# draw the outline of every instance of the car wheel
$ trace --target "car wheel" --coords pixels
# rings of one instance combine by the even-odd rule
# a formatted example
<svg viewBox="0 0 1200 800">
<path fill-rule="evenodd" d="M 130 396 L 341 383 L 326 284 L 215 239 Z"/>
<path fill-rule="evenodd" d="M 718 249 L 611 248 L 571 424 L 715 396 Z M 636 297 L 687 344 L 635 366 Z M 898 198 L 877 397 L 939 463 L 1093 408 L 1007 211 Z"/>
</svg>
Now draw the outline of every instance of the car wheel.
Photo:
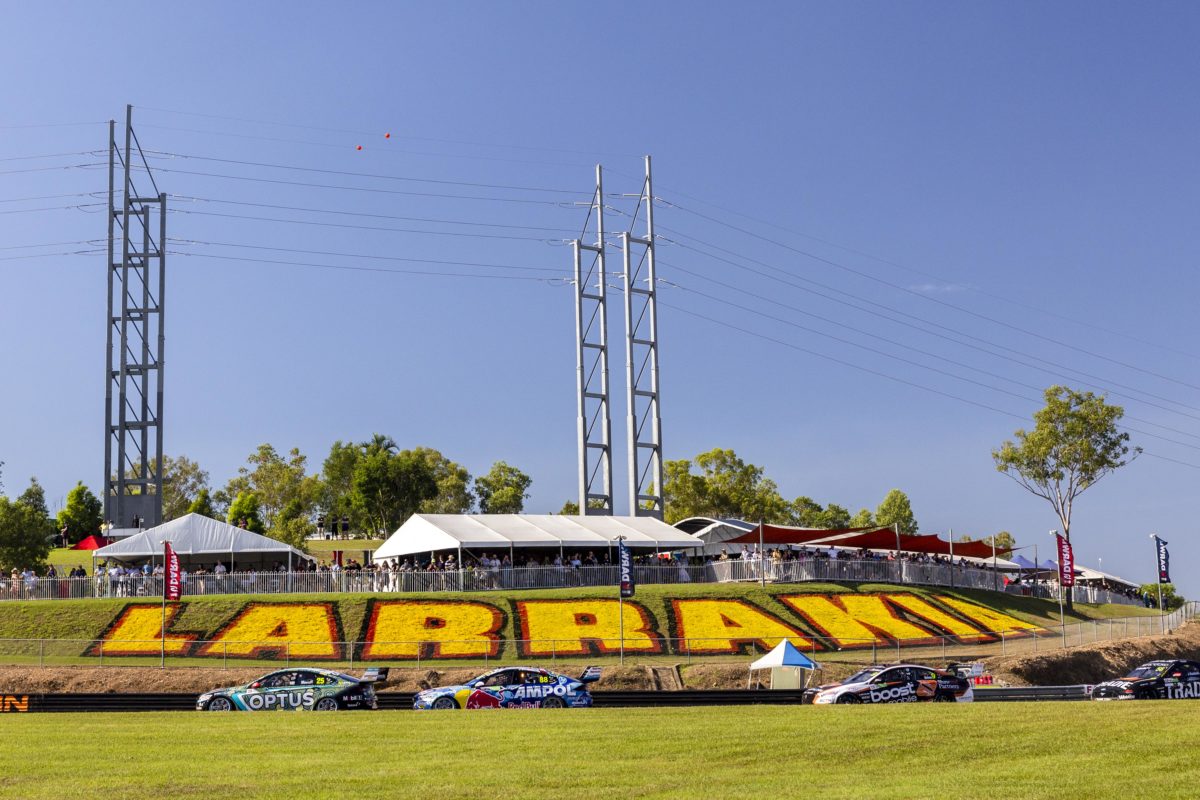
<svg viewBox="0 0 1200 800">
<path fill-rule="evenodd" d="M 452 696 L 442 696 L 435 699 L 431 705 L 431 708 L 435 710 L 447 710 L 457 708 L 457 705 Z"/>
<path fill-rule="evenodd" d="M 338 710 L 338 704 L 336 699 L 332 697 L 322 697 L 314 705 L 314 711 L 334 711 Z"/>
<path fill-rule="evenodd" d="M 939 693 L 934 696 L 934 702 L 954 702 L 955 698 L 953 695 L 945 693 Z"/>
<path fill-rule="evenodd" d="M 566 705 L 565 701 L 561 698 L 556 696 L 548 696 L 542 700 L 541 705 L 542 708 L 553 709 L 557 709 L 564 708 Z"/>
<path fill-rule="evenodd" d="M 837 704 L 861 704 L 862 702 L 861 698 L 857 695 L 852 693 L 846 693 L 838 696 L 835 702 Z"/>
<path fill-rule="evenodd" d="M 211 699 L 207 704 L 205 710 L 210 711 L 233 711 L 233 706 L 231 702 L 227 697 L 219 696 Z"/>
</svg>

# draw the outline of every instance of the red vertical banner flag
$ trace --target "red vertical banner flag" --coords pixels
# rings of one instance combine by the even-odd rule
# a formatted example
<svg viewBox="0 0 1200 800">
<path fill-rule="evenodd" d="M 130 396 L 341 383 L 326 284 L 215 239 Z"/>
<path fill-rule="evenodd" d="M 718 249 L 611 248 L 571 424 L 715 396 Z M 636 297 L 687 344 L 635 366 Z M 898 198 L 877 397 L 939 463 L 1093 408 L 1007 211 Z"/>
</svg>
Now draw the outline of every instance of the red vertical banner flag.
<svg viewBox="0 0 1200 800">
<path fill-rule="evenodd" d="M 1069 542 L 1062 535 L 1055 533 L 1056 537 L 1059 557 L 1059 582 L 1062 587 L 1071 587 L 1075 585 L 1075 580 L 1073 558 L 1073 551 Z"/>
<path fill-rule="evenodd" d="M 165 564 L 164 577 L 164 600 L 179 601 L 182 592 L 180 563 L 178 556 L 169 542 L 164 542 L 164 560 Z"/>
</svg>

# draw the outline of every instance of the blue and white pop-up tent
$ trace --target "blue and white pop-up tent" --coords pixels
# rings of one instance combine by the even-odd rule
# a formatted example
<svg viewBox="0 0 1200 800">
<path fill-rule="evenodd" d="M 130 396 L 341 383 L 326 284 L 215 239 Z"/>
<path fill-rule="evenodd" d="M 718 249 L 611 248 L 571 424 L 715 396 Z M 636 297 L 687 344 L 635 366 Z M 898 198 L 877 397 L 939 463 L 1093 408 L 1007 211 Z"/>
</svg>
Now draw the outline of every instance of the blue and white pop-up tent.
<svg viewBox="0 0 1200 800">
<path fill-rule="evenodd" d="M 820 669 L 820 666 L 802 653 L 787 639 L 782 639 L 775 648 L 752 663 L 749 668 L 748 686 L 755 670 L 771 669 L 771 689 L 801 689 L 807 684 L 807 675 L 801 680 L 801 670 L 809 671 Z"/>
</svg>

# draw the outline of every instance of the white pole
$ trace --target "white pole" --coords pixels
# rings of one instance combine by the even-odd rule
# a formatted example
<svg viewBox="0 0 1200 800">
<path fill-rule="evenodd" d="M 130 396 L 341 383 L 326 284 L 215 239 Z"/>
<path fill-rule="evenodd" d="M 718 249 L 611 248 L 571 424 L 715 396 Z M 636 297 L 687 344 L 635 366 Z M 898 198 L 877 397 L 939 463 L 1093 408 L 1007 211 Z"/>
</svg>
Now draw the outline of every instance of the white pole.
<svg viewBox="0 0 1200 800">
<path fill-rule="evenodd" d="M 760 570 L 760 581 L 763 588 L 765 588 L 765 578 L 764 537 L 763 522 L 760 520 L 758 528 L 759 536 L 759 548 Z"/>
<path fill-rule="evenodd" d="M 954 562 L 953 539 L 953 533 L 952 529 L 948 529 L 949 541 L 950 575 L 950 582 L 951 588 L 954 588 L 955 584 Z"/>
</svg>

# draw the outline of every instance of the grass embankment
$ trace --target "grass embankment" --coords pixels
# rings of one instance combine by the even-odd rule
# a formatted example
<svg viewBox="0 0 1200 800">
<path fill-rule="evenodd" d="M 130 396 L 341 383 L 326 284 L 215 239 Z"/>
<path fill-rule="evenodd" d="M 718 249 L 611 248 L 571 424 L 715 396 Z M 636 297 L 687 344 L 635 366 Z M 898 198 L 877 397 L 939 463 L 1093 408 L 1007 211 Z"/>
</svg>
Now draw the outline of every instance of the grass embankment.
<svg viewBox="0 0 1200 800">
<path fill-rule="evenodd" d="M 811 796 L 826 800 L 954 797 L 1018 800 L 1061 796 L 1104 797 L 1194 798 L 1200 769 L 1188 755 L 1194 743 L 1194 710 L 1187 703 L 1147 702 L 1130 703 L 1047 703 L 849 707 L 752 707 L 563 711 L 228 714 L 170 713 L 0 715 L 0 798 L 56 799 L 67 793 L 85 797 L 121 796 L 134 786 L 144 797 L 215 794 L 262 800 L 269 798 L 529 798 L 576 794 L 598 799 Z M 104 742 L 104 748 L 80 748 L 79 742 Z"/>
<path fill-rule="evenodd" d="M 612 587 L 583 587 L 567 589 L 423 594 L 327 594 L 314 595 L 190 596 L 171 626 L 171 631 L 195 633 L 202 639 L 210 638 L 249 601 L 336 601 L 343 639 L 356 642 L 364 637 L 367 600 L 372 597 L 437 600 L 471 600 L 495 604 L 506 614 L 502 637 L 508 643 L 520 637 L 513 602 L 523 599 L 586 598 L 613 598 L 615 591 Z M 70 640 L 47 644 L 0 642 L 0 662 L 66 664 L 96 662 L 94 658 L 81 656 L 89 641 L 99 637 L 127 602 L 155 602 L 153 598 L 122 598 L 118 599 L 17 602 L 0 603 L 0 640 L 27 639 Z M 1058 624 L 1058 605 L 1044 600 L 984 591 L 938 589 L 880 584 L 849 584 L 815 583 L 761 586 L 744 583 L 738 584 L 642 585 L 635 598 L 658 623 L 656 629 L 666 632 L 670 598 L 698 597 L 747 599 L 780 618 L 800 624 L 794 613 L 775 597 L 780 593 L 909 592 L 918 595 L 954 595 L 1054 630 Z M 1129 606 L 1078 606 L 1068 620 L 1080 621 L 1146 613 L 1145 609 Z M 958 658 L 976 657 L 990 653 L 988 646 L 972 646 L 966 649 L 955 649 L 946 655 Z M 512 645 L 505 644 L 499 657 L 478 664 L 523 660 Z M 674 663 L 682 660 L 678 654 L 637 657 L 637 663 Z M 877 653 L 870 649 L 837 654 L 852 661 L 874 659 Z M 213 659 L 169 658 L 171 665 L 212 665 Z M 157 659 L 122 657 L 119 664 L 157 663 Z M 903 657 L 905 653 L 886 652 L 882 645 L 877 656 L 882 659 Z M 612 658 L 591 659 L 604 663 L 616 660 Z"/>
</svg>

